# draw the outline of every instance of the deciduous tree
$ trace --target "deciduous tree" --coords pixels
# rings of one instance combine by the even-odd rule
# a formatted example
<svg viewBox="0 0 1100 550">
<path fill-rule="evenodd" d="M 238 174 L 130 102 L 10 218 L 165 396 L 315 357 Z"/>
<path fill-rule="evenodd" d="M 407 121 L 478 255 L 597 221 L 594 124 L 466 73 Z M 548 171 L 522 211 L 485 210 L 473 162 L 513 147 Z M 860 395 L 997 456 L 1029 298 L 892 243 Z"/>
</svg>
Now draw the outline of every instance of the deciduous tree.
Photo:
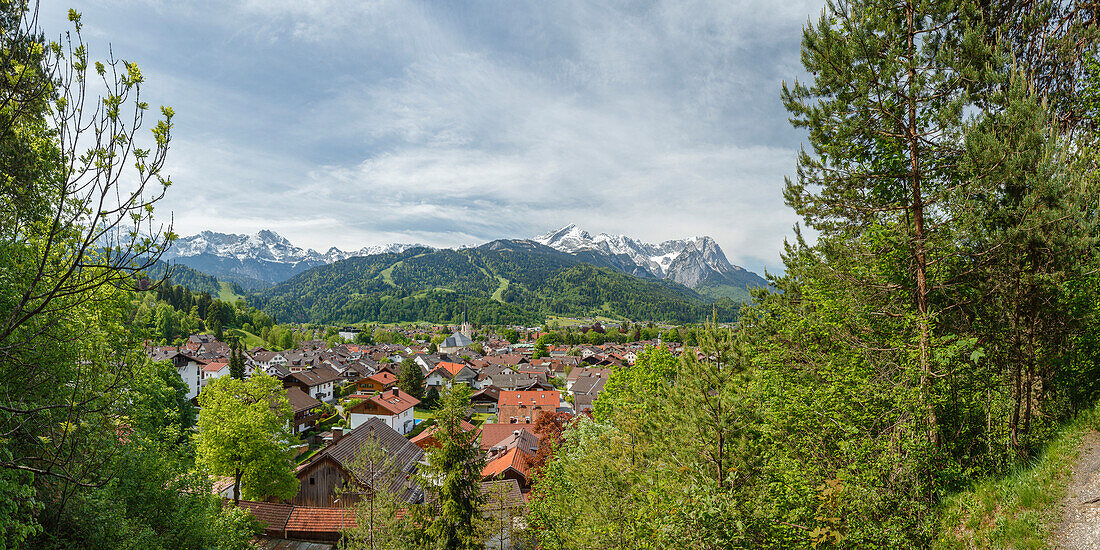
<svg viewBox="0 0 1100 550">
<path fill-rule="evenodd" d="M 297 493 L 298 481 L 293 474 L 290 446 L 298 440 L 291 430 L 293 415 L 285 390 L 278 380 L 261 372 L 246 381 L 226 376 L 217 378 L 203 389 L 198 398 L 202 412 L 199 417 L 199 431 L 196 438 L 198 464 L 214 475 L 231 476 L 234 481 L 234 502 L 238 502 L 243 494 L 245 498 L 262 499 L 273 497 L 282 499 L 289 498 Z"/>
</svg>

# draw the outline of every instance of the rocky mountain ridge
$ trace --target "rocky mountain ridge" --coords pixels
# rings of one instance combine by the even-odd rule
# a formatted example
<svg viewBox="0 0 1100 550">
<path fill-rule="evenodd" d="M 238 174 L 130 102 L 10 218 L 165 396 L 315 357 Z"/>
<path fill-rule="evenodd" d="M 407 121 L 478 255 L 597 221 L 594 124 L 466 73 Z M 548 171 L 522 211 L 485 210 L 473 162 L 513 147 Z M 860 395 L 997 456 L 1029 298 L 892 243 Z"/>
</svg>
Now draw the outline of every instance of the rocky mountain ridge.
<svg viewBox="0 0 1100 550">
<path fill-rule="evenodd" d="M 750 272 L 730 263 L 719 245 L 710 236 L 697 236 L 692 238 L 667 240 L 657 244 L 646 243 L 624 235 L 612 235 L 604 233 L 593 235 L 579 228 L 574 223 L 561 228 L 532 238 L 536 242 L 573 255 L 586 251 L 592 251 L 623 260 L 627 259 L 636 266 L 635 275 L 672 280 L 693 289 L 707 281 L 738 280 Z"/>
</svg>

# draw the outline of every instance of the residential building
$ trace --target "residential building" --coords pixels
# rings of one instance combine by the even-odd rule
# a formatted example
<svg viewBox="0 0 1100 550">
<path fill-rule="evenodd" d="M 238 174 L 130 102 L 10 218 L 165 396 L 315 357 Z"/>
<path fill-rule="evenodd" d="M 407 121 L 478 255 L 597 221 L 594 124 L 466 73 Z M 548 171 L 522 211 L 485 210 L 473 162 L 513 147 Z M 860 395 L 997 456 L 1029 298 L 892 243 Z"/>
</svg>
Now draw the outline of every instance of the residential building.
<svg viewBox="0 0 1100 550">
<path fill-rule="evenodd" d="M 534 423 L 542 412 L 556 412 L 560 402 L 560 392 L 555 390 L 549 391 L 501 391 L 498 406 L 498 419 L 503 423 Z"/>
<path fill-rule="evenodd" d="M 303 391 L 298 386 L 293 386 L 287 389 L 288 399 L 292 408 L 294 417 L 292 423 L 294 433 L 299 433 L 313 427 L 321 417 L 321 411 L 322 403 L 318 400 L 311 397 Z"/>
<path fill-rule="evenodd" d="M 345 413 L 353 430 L 373 419 L 380 419 L 397 432 L 403 435 L 409 433 L 414 425 L 415 407 L 420 401 L 397 388 L 393 388 L 379 395 L 366 395 L 356 394 L 348 397 L 360 401 L 353 406 L 345 409 Z"/>
<path fill-rule="evenodd" d="M 372 490 L 374 484 L 384 481 L 367 476 L 364 466 L 356 458 L 365 441 L 374 438 L 386 453 L 387 462 L 394 465 L 396 474 L 385 480 L 388 490 L 399 494 L 407 503 L 423 502 L 424 492 L 413 480 L 413 476 L 423 455 L 423 451 L 389 426 L 383 419 L 371 418 L 346 434 L 334 430 L 334 441 L 315 455 L 309 462 L 298 468 L 296 475 L 300 481 L 299 494 L 288 501 L 292 504 L 319 507 L 346 507 L 360 500 L 359 494 Z M 352 485 L 360 488 L 359 492 L 337 494 L 337 489 Z"/>
</svg>

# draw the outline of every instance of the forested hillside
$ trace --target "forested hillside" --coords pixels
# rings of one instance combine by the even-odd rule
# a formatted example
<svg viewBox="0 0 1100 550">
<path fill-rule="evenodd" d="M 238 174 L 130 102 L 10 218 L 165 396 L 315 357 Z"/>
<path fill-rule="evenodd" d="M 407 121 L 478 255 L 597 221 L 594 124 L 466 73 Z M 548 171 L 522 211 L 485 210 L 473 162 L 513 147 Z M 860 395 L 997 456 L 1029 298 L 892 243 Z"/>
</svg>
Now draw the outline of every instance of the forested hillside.
<svg viewBox="0 0 1100 550">
<path fill-rule="evenodd" d="M 727 298 L 713 301 L 677 283 L 650 278 L 639 278 L 612 270 L 610 265 L 593 266 L 573 256 L 530 241 L 497 241 L 475 248 L 459 250 L 412 249 L 402 253 L 351 258 L 307 271 L 252 297 L 252 304 L 283 321 L 341 323 L 366 321 L 459 321 L 465 310 L 472 322 L 491 324 L 510 323 L 536 323 L 549 314 L 575 316 L 602 315 L 649 321 L 698 322 L 716 310 L 723 321 L 735 318 L 737 305 Z"/>
<path fill-rule="evenodd" d="M 144 273 L 149 280 L 158 281 L 165 277 L 166 270 L 168 271 L 167 282 L 168 286 L 180 285 L 198 293 L 206 292 L 216 297 L 222 291 L 223 283 L 214 276 L 178 263 L 169 264 L 162 261 L 158 261 Z M 228 283 L 229 289 L 236 294 L 242 295 L 246 292 L 236 283 Z"/>
</svg>

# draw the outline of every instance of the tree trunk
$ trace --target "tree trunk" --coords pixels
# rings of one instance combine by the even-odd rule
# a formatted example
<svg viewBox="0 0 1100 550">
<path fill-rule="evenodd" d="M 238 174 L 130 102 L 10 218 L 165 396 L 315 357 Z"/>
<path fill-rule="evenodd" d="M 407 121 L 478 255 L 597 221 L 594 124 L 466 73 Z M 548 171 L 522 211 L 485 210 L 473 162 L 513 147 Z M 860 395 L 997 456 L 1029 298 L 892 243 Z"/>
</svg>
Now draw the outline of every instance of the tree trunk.
<svg viewBox="0 0 1100 550">
<path fill-rule="evenodd" d="M 238 466 L 235 470 L 234 481 L 234 505 L 239 507 L 240 495 L 240 485 L 242 474 L 241 470 Z"/>
<path fill-rule="evenodd" d="M 908 80 L 907 84 L 908 124 L 906 134 L 909 147 L 910 173 L 912 196 L 911 212 L 913 219 L 912 248 L 917 289 L 915 297 L 920 331 L 919 342 L 921 376 L 920 380 L 922 401 L 926 412 L 927 434 L 929 440 L 934 446 L 939 444 L 936 413 L 932 400 L 932 380 L 930 358 L 930 329 L 927 281 L 926 232 L 924 225 L 924 210 L 919 151 L 919 137 L 917 133 L 917 91 L 913 88 L 917 77 L 914 61 L 916 55 L 915 44 L 915 36 L 914 7 L 908 3 L 906 7 L 907 29 L 907 42 L 909 57 Z"/>
</svg>

